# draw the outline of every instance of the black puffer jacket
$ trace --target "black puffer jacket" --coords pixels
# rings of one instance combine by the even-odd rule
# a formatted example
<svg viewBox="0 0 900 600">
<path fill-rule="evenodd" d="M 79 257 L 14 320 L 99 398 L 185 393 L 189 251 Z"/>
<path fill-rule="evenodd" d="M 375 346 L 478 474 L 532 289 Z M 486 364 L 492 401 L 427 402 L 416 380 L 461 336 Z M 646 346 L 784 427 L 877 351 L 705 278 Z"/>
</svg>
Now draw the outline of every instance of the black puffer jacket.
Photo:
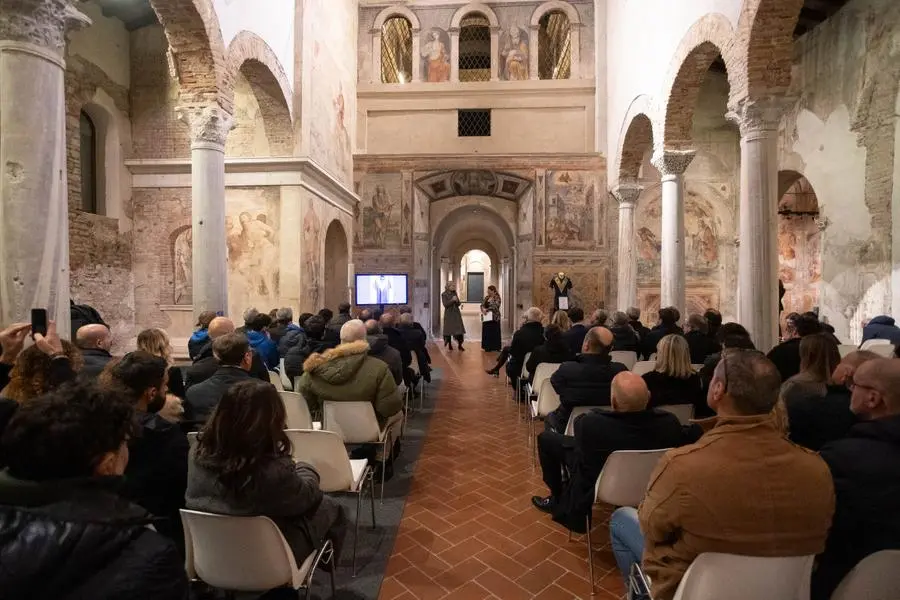
<svg viewBox="0 0 900 600">
<path fill-rule="evenodd" d="M 338 345 L 331 340 L 317 340 L 307 337 L 304 344 L 290 348 L 284 358 L 286 374 L 292 383 L 297 377 L 303 374 L 303 364 L 308 357 L 314 353 L 322 353 Z"/>
<path fill-rule="evenodd" d="M 173 543 L 147 527 L 152 522 L 144 510 L 120 497 L 115 491 L 116 478 L 40 483 L 19 480 L 0 472 L 0 600 L 185 600 L 188 596 L 188 585 L 182 560 Z"/>
</svg>

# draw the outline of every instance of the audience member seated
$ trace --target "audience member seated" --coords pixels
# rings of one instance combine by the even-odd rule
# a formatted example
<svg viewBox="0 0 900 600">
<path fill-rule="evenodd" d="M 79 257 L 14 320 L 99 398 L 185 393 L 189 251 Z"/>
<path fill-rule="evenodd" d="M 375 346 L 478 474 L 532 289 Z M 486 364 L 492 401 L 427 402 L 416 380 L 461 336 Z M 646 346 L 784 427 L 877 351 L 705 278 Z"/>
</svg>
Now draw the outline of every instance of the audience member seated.
<svg viewBox="0 0 900 600">
<path fill-rule="evenodd" d="M 864 362 L 855 372 L 851 381 L 852 392 L 851 409 L 862 421 L 852 427 L 846 437 L 824 445 L 820 454 L 829 467 L 834 481 L 836 508 L 825 551 L 819 558 L 813 577 L 813 600 L 827 600 L 843 577 L 861 560 L 872 553 L 883 550 L 900 550 L 900 513 L 897 508 L 900 497 L 900 360 L 879 358 Z"/>
<path fill-rule="evenodd" d="M 218 369 L 219 365 L 213 353 L 213 343 L 218 337 L 232 333 L 239 333 L 230 319 L 223 317 L 217 317 L 210 323 L 209 330 L 210 342 L 201 350 L 191 367 L 186 370 L 185 377 L 185 387 L 188 391 L 192 386 L 202 382 L 214 375 Z M 263 361 L 254 351 L 250 371 L 251 375 L 264 381 L 269 381 L 268 371 Z"/>
<path fill-rule="evenodd" d="M 188 390 L 185 405 L 185 420 L 191 423 L 198 424 L 206 423 L 227 390 L 238 383 L 254 378 L 248 373 L 252 360 L 252 352 L 246 337 L 241 334 L 233 333 L 217 337 L 213 342 L 213 352 L 219 366 L 213 376 L 198 384 L 193 386 Z"/>
<path fill-rule="evenodd" d="M 186 393 L 184 383 L 184 375 L 181 368 L 173 365 L 172 348 L 168 334 L 161 329 L 151 328 L 138 333 L 136 344 L 137 349 L 162 358 L 166 361 L 168 368 L 168 393 L 184 400 Z"/>
<path fill-rule="evenodd" d="M 687 404 L 693 405 L 696 413 L 707 402 L 699 375 L 693 370 L 688 343 L 683 336 L 672 334 L 662 338 L 657 348 L 656 364 L 654 370 L 645 374 L 643 378 L 650 392 L 650 407 L 656 407 L 668 405 Z"/>
<path fill-rule="evenodd" d="M 383 333 L 380 324 L 374 320 L 370 320 L 365 323 L 367 332 L 366 340 L 370 347 L 368 354 L 373 357 L 382 361 L 388 366 L 396 384 L 399 385 L 403 382 L 403 366 L 400 352 L 389 344 L 388 336 Z"/>
<path fill-rule="evenodd" d="M 187 473 L 188 442 L 185 433 L 176 425 L 157 414 L 165 406 L 167 383 L 167 364 L 163 359 L 141 351 L 135 351 L 110 364 L 100 377 L 102 384 L 129 399 L 136 411 L 139 430 L 129 441 L 129 458 L 125 474 L 123 493 L 132 500 L 160 519 L 153 523 L 157 530 L 171 539 L 183 550 L 183 537 L 179 509 L 183 508 Z"/>
<path fill-rule="evenodd" d="M 531 307 L 524 313 L 524 322 L 518 330 L 514 332 L 510 346 L 503 348 L 493 368 L 486 370 L 488 374 L 497 376 L 501 367 L 506 364 L 507 375 L 514 385 L 518 385 L 518 380 L 524 365 L 524 357 L 544 342 L 543 323 L 543 312 L 537 307 Z"/>
<path fill-rule="evenodd" d="M 110 352 L 112 341 L 111 334 L 107 326 L 98 324 L 90 324 L 82 327 L 77 331 L 75 345 L 80 349 L 83 360 L 83 365 L 79 371 L 79 376 L 85 379 L 96 379 L 113 357 Z"/>
<path fill-rule="evenodd" d="M 9 382 L 0 392 L 0 396 L 21 404 L 49 392 L 70 379 L 73 372 L 80 374 L 83 365 L 81 352 L 67 340 L 59 340 L 53 325 L 44 339 L 54 347 L 49 353 L 47 344 L 36 344 L 18 353 L 9 374 Z"/>
<path fill-rule="evenodd" d="M 768 353 L 768 357 L 776 366 L 784 382 L 800 372 L 800 343 L 802 338 L 820 332 L 820 325 L 817 319 L 809 316 L 792 313 L 786 317 L 785 326 L 785 341 L 776 346 Z"/>
<path fill-rule="evenodd" d="M 325 401 L 371 402 L 382 428 L 402 420 L 402 401 L 393 377 L 386 363 L 368 355 L 369 345 L 366 341 L 366 328 L 362 321 L 352 320 L 344 324 L 340 333 L 342 344 L 323 353 L 312 354 L 304 363 L 304 372 L 300 380 L 298 390 L 310 404 L 312 410 L 321 410 Z"/>
<path fill-rule="evenodd" d="M 216 317 L 216 313 L 212 311 L 203 311 L 200 315 L 196 324 L 197 328 L 191 336 L 188 342 L 188 352 L 190 360 L 194 360 L 202 349 L 210 340 L 208 332 L 208 328 L 211 321 Z"/>
<path fill-rule="evenodd" d="M 245 310 L 242 316 L 243 318 L 243 325 L 235 330 L 236 333 L 244 334 L 246 337 L 250 325 L 256 318 L 260 313 L 256 308 L 250 307 Z"/>
<path fill-rule="evenodd" d="M 731 348 L 745 350 L 755 350 L 755 347 L 751 339 L 748 331 L 741 325 L 737 323 L 727 323 L 719 327 L 716 340 L 723 349 Z M 704 361 L 704 365 L 699 372 L 704 389 L 708 389 L 710 383 L 715 369 L 718 365 L 721 358 L 721 351 L 710 356 Z M 710 416 L 714 413 L 709 411 Z"/>
<path fill-rule="evenodd" d="M 561 433 L 565 431 L 572 409 L 581 406 L 610 406 L 610 389 L 613 378 L 619 373 L 627 370 L 625 366 L 611 360 L 610 355 L 613 335 L 607 328 L 593 327 L 586 335 L 581 354 L 573 361 L 562 363 L 550 378 L 551 384 L 560 398 L 560 407 L 548 415 L 545 420 L 546 428 Z"/>
<path fill-rule="evenodd" d="M 636 307 L 630 307 L 626 312 L 629 319 L 629 323 L 637 334 L 641 342 L 647 339 L 651 331 L 651 330 L 644 325 L 640 320 L 641 314 L 641 310 Z"/>
<path fill-rule="evenodd" d="M 271 318 L 266 314 L 258 314 L 247 327 L 246 336 L 249 343 L 254 352 L 260 356 L 267 370 L 272 371 L 278 368 L 280 364 L 280 357 L 277 346 L 268 336 L 268 328 L 271 323 Z"/>
<path fill-rule="evenodd" d="M 340 303 L 338 306 L 338 314 L 331 319 L 327 326 L 331 330 L 335 331 L 338 337 L 341 327 L 347 322 L 352 319 L 351 313 L 351 304 L 345 301 Z"/>
<path fill-rule="evenodd" d="M 431 382 L 431 369 L 430 365 L 431 361 L 427 348 L 427 336 L 424 330 L 420 324 L 415 322 L 411 312 L 403 312 L 401 308 L 401 312 L 397 328 L 401 333 L 406 344 L 412 354 L 416 356 L 416 360 L 419 371 L 426 382 Z"/>
<path fill-rule="evenodd" d="M 874 339 L 884 339 L 889 340 L 891 344 L 897 345 L 900 344 L 900 328 L 895 323 L 895 319 L 889 316 L 884 315 L 877 316 L 870 320 L 863 328 L 863 342 Z"/>
<path fill-rule="evenodd" d="M 133 408 L 118 393 L 101 390 L 96 383 L 70 384 L 21 406 L 2 437 L 2 453 L 9 458 L 7 470 L 0 472 L 0 531 L 0 597 L 12 599 L 124 599 L 185 600 L 189 594 L 183 559 L 172 542 L 149 527 L 157 524 L 144 509 L 127 501 L 119 492 L 121 479 L 129 460 L 128 439 L 134 432 Z"/>
<path fill-rule="evenodd" d="M 332 323 L 334 315 L 333 311 L 326 307 L 319 310 L 318 315 L 323 318 L 326 324 L 326 327 Z"/>
<path fill-rule="evenodd" d="M 544 479 L 551 494 L 546 497 L 533 496 L 532 503 L 541 510 L 553 513 L 553 519 L 575 532 L 584 533 L 587 518 L 593 505 L 595 483 L 609 455 L 617 450 L 639 450 L 676 447 L 696 440 L 703 433 L 698 426 L 683 428 L 675 415 L 648 407 L 650 394 L 643 380 L 636 374 L 625 371 L 618 374 L 612 380 L 610 400 L 612 412 L 595 410 L 578 417 L 574 425 L 574 437 L 551 431 L 541 432 L 538 437 L 538 451 Z M 569 480 L 565 484 L 561 474 L 565 468 L 569 474 Z"/>
<path fill-rule="evenodd" d="M 564 333 L 568 332 L 571 328 L 573 324 L 567 312 L 562 310 L 558 310 L 554 312 L 548 325 L 555 325 Z"/>
<path fill-rule="evenodd" d="M 719 343 L 718 333 L 722 325 L 723 321 L 721 313 L 718 310 L 710 308 L 704 312 L 703 317 L 706 319 L 708 328 L 707 333 L 708 337 L 717 343 Z"/>
<path fill-rule="evenodd" d="M 385 312 L 379 321 L 383 334 L 387 337 L 389 345 L 397 350 L 400 354 L 404 371 L 411 366 L 412 360 L 412 354 L 407 344 L 403 335 L 395 326 L 397 320 L 396 315 L 392 312 Z"/>
<path fill-rule="evenodd" d="M 708 392 L 708 402 L 718 416 L 712 427 L 697 443 L 667 452 L 657 466 L 637 517 L 633 510 L 620 509 L 613 513 L 610 526 L 613 550 L 622 572 L 643 555 L 643 568 L 650 581 L 654 600 L 671 600 L 684 573 L 697 556 L 707 551 L 753 556 L 797 556 L 817 554 L 823 550 L 834 510 L 834 489 L 828 467 L 819 456 L 786 440 L 773 415 L 781 380 L 776 367 L 760 352 L 725 350 Z"/>
<path fill-rule="evenodd" d="M 588 324 L 585 321 L 585 315 L 583 309 L 576 307 L 571 307 L 567 312 L 570 320 L 572 324 L 569 330 L 563 333 L 566 342 L 573 356 L 577 355 L 581 350 L 585 336 L 589 328 Z"/>
<path fill-rule="evenodd" d="M 786 402 L 792 398 L 809 395 L 824 396 L 826 392 L 826 387 L 831 380 L 831 376 L 841 360 L 838 348 L 827 334 L 819 333 L 802 338 L 799 345 L 800 355 L 800 371 L 782 384 L 781 391 L 782 399 Z"/>
<path fill-rule="evenodd" d="M 597 309 L 592 313 L 590 327 L 606 327 L 607 323 L 609 317 L 607 312 L 602 309 Z"/>
<path fill-rule="evenodd" d="M 660 309 L 658 313 L 659 319 L 658 323 L 645 338 L 642 338 L 641 349 L 643 355 L 645 359 L 649 360 L 650 356 L 657 352 L 657 346 L 660 340 L 667 335 L 675 334 L 682 335 L 683 331 L 677 324 L 681 314 L 674 307 L 665 307 Z"/>
<path fill-rule="evenodd" d="M 543 364 L 558 364 L 570 361 L 575 360 L 576 355 L 572 353 L 562 330 L 556 325 L 551 324 L 544 329 L 545 343 L 535 348 L 531 353 L 526 364 L 526 369 L 529 374 L 529 382 L 533 381 L 533 377 L 538 365 Z"/>
<path fill-rule="evenodd" d="M 282 532 L 299 566 L 328 537 L 335 546 L 335 559 L 339 556 L 346 521 L 340 504 L 322 492 L 319 486 L 319 475 L 311 465 L 293 462 L 291 441 L 285 433 L 286 415 L 284 405 L 274 386 L 254 379 L 248 379 L 229 388 L 222 398 L 211 418 L 199 435 L 196 446 L 190 453 L 186 499 L 187 509 L 237 516 L 265 516 L 271 518 Z"/>
<path fill-rule="evenodd" d="M 337 345 L 331 340 L 326 338 L 326 326 L 323 318 L 315 314 L 305 321 L 306 338 L 302 346 L 296 346 L 290 349 L 285 357 L 285 371 L 291 382 L 303 374 L 303 364 L 308 357 L 315 353 L 321 353 Z"/>
<path fill-rule="evenodd" d="M 850 387 L 855 371 L 865 362 L 879 358 L 877 354 L 867 351 L 856 351 L 844 357 L 836 367 L 823 391 L 814 390 L 803 394 L 803 387 L 796 388 L 786 395 L 782 391 L 782 399 L 785 405 L 788 420 L 789 436 L 792 442 L 817 452 L 825 444 L 845 437 L 858 420 L 851 410 L 851 394 Z"/>
<path fill-rule="evenodd" d="M 628 316 L 623 311 L 618 311 L 612 314 L 612 325 L 610 329 L 614 337 L 612 351 L 629 351 L 640 354 L 640 338 L 629 322 Z"/>
<path fill-rule="evenodd" d="M 690 363 L 703 365 L 707 358 L 712 355 L 719 353 L 722 350 L 720 344 L 708 334 L 709 329 L 707 321 L 702 315 L 697 314 L 693 314 L 688 317 L 685 329 L 684 337 L 686 338 L 690 351 Z"/>
<path fill-rule="evenodd" d="M 293 322 L 293 310 L 289 307 L 284 307 L 276 310 L 276 317 L 277 329 L 274 333 L 270 334 L 271 339 L 277 346 L 278 353 L 280 358 L 285 357 L 288 351 L 292 348 L 305 342 L 305 332 L 303 327 Z"/>
</svg>

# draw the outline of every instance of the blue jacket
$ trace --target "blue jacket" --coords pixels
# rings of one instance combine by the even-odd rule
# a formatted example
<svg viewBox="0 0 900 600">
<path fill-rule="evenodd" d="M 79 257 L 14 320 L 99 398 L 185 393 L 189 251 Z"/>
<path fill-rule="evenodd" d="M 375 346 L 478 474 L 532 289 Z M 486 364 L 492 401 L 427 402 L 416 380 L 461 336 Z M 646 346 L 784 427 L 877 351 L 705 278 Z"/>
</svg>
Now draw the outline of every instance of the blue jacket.
<svg viewBox="0 0 900 600">
<path fill-rule="evenodd" d="M 882 315 L 874 318 L 864 327 L 863 334 L 863 342 L 873 339 L 886 339 L 895 345 L 900 344 L 900 327 L 895 326 L 895 320 L 891 317 Z"/>
<path fill-rule="evenodd" d="M 210 341 L 207 329 L 199 329 L 193 333 L 189 340 L 188 345 L 189 355 L 192 360 L 196 360 L 204 346 Z"/>
<path fill-rule="evenodd" d="M 256 331 L 248 330 L 246 333 L 249 343 L 252 349 L 259 354 L 268 369 L 273 370 L 279 366 L 280 362 L 280 358 L 276 344 L 264 333 Z"/>
</svg>

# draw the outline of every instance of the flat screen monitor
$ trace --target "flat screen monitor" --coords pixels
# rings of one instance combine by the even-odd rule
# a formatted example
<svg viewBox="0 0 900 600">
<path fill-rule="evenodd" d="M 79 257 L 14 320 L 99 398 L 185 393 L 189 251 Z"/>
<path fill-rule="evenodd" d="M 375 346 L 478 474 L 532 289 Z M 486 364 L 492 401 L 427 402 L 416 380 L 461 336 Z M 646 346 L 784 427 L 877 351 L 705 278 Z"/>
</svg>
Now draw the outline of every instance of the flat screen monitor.
<svg viewBox="0 0 900 600">
<path fill-rule="evenodd" d="M 373 305 L 408 304 L 407 293 L 407 274 L 356 274 L 356 305 Z"/>
</svg>

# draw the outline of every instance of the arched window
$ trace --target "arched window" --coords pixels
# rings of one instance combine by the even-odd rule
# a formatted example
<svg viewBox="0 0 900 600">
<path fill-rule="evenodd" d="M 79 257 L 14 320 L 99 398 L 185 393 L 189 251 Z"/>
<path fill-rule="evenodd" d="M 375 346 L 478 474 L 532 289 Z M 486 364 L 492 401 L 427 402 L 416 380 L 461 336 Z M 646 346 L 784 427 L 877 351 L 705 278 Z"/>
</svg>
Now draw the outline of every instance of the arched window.
<svg viewBox="0 0 900 600">
<path fill-rule="evenodd" d="M 386 20 L 382 28 L 381 45 L 381 82 L 386 83 L 406 83 L 412 80 L 412 52 L 413 44 L 411 23 L 404 17 L 395 16 Z"/>
<path fill-rule="evenodd" d="M 490 22 L 487 17 L 479 13 L 472 13 L 460 20 L 458 65 L 459 67 L 459 82 L 484 81 L 491 81 L 491 41 Z"/>
<path fill-rule="evenodd" d="M 97 182 L 98 140 L 97 131 L 93 121 L 87 113 L 83 111 L 80 114 L 80 162 L 81 184 L 81 209 L 86 212 L 97 214 L 99 209 Z"/>
<path fill-rule="evenodd" d="M 539 33 L 538 72 L 539 78 L 543 80 L 554 79 L 568 79 L 571 75 L 572 52 L 571 35 L 571 25 L 568 17 L 563 11 L 550 11 L 542 16 L 539 23 Z"/>
</svg>

